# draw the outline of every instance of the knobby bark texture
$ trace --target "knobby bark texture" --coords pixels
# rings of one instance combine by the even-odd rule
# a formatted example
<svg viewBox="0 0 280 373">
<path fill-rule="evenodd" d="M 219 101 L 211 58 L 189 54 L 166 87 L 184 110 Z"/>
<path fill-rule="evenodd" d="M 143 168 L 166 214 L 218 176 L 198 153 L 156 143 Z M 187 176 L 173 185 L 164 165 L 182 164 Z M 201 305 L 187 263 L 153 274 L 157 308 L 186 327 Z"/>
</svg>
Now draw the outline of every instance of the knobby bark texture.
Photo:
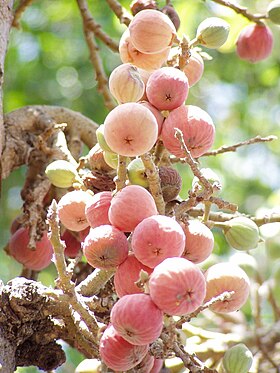
<svg viewBox="0 0 280 373">
<path fill-rule="evenodd" d="M 4 64 L 5 58 L 8 42 L 9 37 L 9 33 L 13 19 L 13 11 L 12 9 L 14 1 L 12 0 L 1 0 L 0 3 L 0 154 L 1 156 L 4 140 L 4 135 L 3 112 L 2 88 L 4 79 Z"/>
</svg>

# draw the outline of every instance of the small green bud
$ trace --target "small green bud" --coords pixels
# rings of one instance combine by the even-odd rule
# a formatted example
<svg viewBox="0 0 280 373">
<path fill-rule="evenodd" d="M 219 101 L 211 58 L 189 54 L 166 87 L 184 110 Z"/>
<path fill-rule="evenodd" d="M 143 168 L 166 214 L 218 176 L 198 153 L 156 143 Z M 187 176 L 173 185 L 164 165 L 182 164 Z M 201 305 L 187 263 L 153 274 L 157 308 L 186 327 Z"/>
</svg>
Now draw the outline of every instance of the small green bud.
<svg viewBox="0 0 280 373">
<path fill-rule="evenodd" d="M 56 160 L 48 165 L 45 171 L 46 174 L 51 183 L 55 186 L 61 188 L 68 188 L 72 186 L 73 182 L 79 180 L 79 176 L 75 167 L 73 164 L 67 161 L 63 160 Z"/>
<path fill-rule="evenodd" d="M 99 126 L 96 131 L 96 135 L 98 143 L 101 149 L 107 152 L 112 152 L 111 148 L 108 145 L 104 137 L 104 124 L 103 124 Z"/>
<path fill-rule="evenodd" d="M 274 23 L 279 25 L 280 23 L 280 0 L 273 0 L 269 5 L 267 9 L 267 15 L 270 20 Z"/>
<path fill-rule="evenodd" d="M 223 230 L 226 239 L 229 244 L 234 248 L 238 250 L 243 250 L 245 251 L 251 249 L 256 248 L 260 239 L 258 226 L 250 219 L 245 217 L 237 217 L 228 221 Z"/>
<path fill-rule="evenodd" d="M 149 184 L 146 173 L 145 172 L 145 167 L 141 158 L 136 158 L 130 162 L 127 167 L 127 171 L 129 180 L 131 184 L 139 185 L 145 188 L 148 188 Z"/>
<path fill-rule="evenodd" d="M 253 356 L 250 350 L 244 344 L 240 343 L 232 347 L 228 350 L 226 352 L 224 355 L 222 362 L 223 368 L 224 368 L 226 373 L 247 373 L 251 367 L 253 362 Z"/>
<path fill-rule="evenodd" d="M 230 27 L 228 23 L 222 19 L 217 17 L 210 17 L 201 22 L 198 27 L 196 37 L 199 43 L 204 46 L 211 49 L 216 49 L 222 46 L 226 42 L 229 32 Z"/>
</svg>

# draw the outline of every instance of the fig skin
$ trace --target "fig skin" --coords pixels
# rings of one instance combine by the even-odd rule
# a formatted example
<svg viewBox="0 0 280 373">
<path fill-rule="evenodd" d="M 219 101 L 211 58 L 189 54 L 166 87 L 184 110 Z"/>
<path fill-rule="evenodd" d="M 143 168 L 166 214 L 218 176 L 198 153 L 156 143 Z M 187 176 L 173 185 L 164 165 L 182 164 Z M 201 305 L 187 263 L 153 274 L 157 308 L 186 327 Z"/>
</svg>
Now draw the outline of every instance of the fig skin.
<svg viewBox="0 0 280 373">
<path fill-rule="evenodd" d="M 92 228 L 82 244 L 84 254 L 89 264 L 95 268 L 105 269 L 109 269 L 117 267 L 120 264 L 127 258 L 128 254 L 128 242 L 126 237 L 124 233 L 120 231 L 116 228 L 110 225 L 102 225 L 96 228 Z"/>
<path fill-rule="evenodd" d="M 172 67 L 163 67 L 159 69 L 152 73 L 148 80 L 146 87 L 146 94 L 149 102 L 159 110 L 172 110 L 177 108 L 183 104 L 187 98 L 189 90 L 189 85 L 188 80 L 186 76 L 183 72 L 176 68 Z"/>
<path fill-rule="evenodd" d="M 252 24 L 254 25 L 249 25 L 242 30 L 238 37 L 236 44 L 237 48 L 236 50 L 238 57 L 249 62 L 254 63 L 261 61 L 269 57 L 272 51 L 273 45 L 273 35 L 269 27 L 264 25 Z"/>
<path fill-rule="evenodd" d="M 213 250 L 214 246 L 214 237 L 210 229 L 204 224 L 198 220 L 191 220 L 186 224 L 181 223 L 186 237 L 185 249 L 182 255 L 185 258 L 196 264 L 200 263 L 207 259 L 211 254 Z"/>
<path fill-rule="evenodd" d="M 163 313 L 154 303 L 148 294 L 131 294 L 121 297 L 114 305 L 111 311 L 111 323 L 119 334 L 127 341 L 135 345 L 146 345 L 155 341 L 160 335 L 163 325 Z"/>
<path fill-rule="evenodd" d="M 64 255 L 70 258 L 75 258 L 81 249 L 81 244 L 77 238 L 68 230 L 66 230 L 61 237 L 61 240 L 65 242 L 66 247 L 65 247 Z"/>
<path fill-rule="evenodd" d="M 158 126 L 155 118 L 149 109 L 137 103 L 125 103 L 118 106 L 111 111 L 107 116 L 104 122 L 104 136 L 108 145 L 112 150 L 114 152 L 120 155 L 130 157 L 135 157 L 143 154 L 147 152 L 152 148 L 156 141 L 158 136 Z"/>
<path fill-rule="evenodd" d="M 74 231 L 81 231 L 88 227 L 89 224 L 86 218 L 85 212 L 85 208 L 87 203 L 93 199 L 92 195 L 84 191 L 80 190 L 75 190 L 65 194 L 58 203 L 57 209 L 59 218 L 62 224 L 68 229 Z"/>
<path fill-rule="evenodd" d="M 221 294 L 226 291 L 230 292 L 234 290 L 234 293 L 229 299 L 215 303 L 209 307 L 212 311 L 220 313 L 226 313 L 233 312 L 238 310 L 244 305 L 248 298 L 250 289 L 250 282 L 248 277 L 246 273 L 239 267 L 231 263 L 217 263 L 209 268 L 205 273 L 206 285 L 207 292 L 204 301 L 207 302 L 211 299 Z"/>
<path fill-rule="evenodd" d="M 124 63 L 131 63 L 140 68 L 149 71 L 153 71 L 161 67 L 167 61 L 168 57 L 171 47 L 169 47 L 162 51 L 158 53 L 152 54 L 148 54 L 140 52 L 133 44 L 131 40 L 129 29 L 127 29 L 123 34 L 120 40 L 119 45 L 119 50 L 121 61 Z M 142 77 L 143 80 L 143 74 L 140 73 Z"/>
<path fill-rule="evenodd" d="M 50 265 L 52 259 L 53 253 L 53 249 L 52 245 L 47 236 L 47 232 L 44 232 L 41 240 L 36 242 L 36 248 L 37 249 L 33 250 L 28 247 L 29 243 L 29 228 L 21 227 L 14 232 L 11 237 L 9 243 L 9 254 L 18 262 L 22 264 L 27 268 L 36 271 L 42 270 Z"/>
<path fill-rule="evenodd" d="M 111 205 L 109 209 L 109 219 L 112 225 L 125 232 L 132 232 L 139 223 L 144 219 L 150 216 L 158 214 L 154 200 L 150 193 L 144 188 L 140 186 L 136 185 L 128 185 L 116 193 L 111 201 Z"/>
<path fill-rule="evenodd" d="M 165 202 L 169 202 L 175 199 L 178 195 L 179 194 L 182 187 L 182 179 L 179 173 L 176 169 L 170 167 L 162 166 L 160 167 L 159 168 L 159 175 L 161 182 L 161 186 L 163 197 Z"/>
<path fill-rule="evenodd" d="M 129 294 L 143 293 L 144 290 L 135 284 L 139 279 L 140 275 L 140 271 L 142 270 L 148 273 L 149 276 L 152 272 L 152 269 L 148 267 L 143 264 L 135 257 L 134 253 L 131 252 L 125 260 L 118 267 L 114 276 L 114 284 L 116 292 L 119 298 Z"/>
<path fill-rule="evenodd" d="M 198 158 L 210 149 L 214 142 L 215 128 L 212 120 L 208 113 L 196 106 L 190 105 L 183 105 L 178 108 L 171 111 L 164 122 L 161 134 L 162 141 L 169 152 L 177 157 L 185 157 L 185 152 L 181 149 L 181 145 L 178 139 L 174 137 L 175 133 L 175 128 L 179 128 L 183 132 L 183 136 L 185 143 L 193 158 Z"/>
<path fill-rule="evenodd" d="M 188 61 L 187 65 L 184 67 L 183 71 L 187 77 L 188 78 L 189 86 L 190 87 L 194 86 L 201 78 L 203 74 L 204 70 L 204 62 L 202 58 L 198 52 L 192 51 L 192 54 Z"/>
<path fill-rule="evenodd" d="M 202 305 L 206 292 L 206 281 L 201 271 L 196 265 L 184 258 L 175 257 L 173 258 L 168 258 L 155 267 L 153 272 L 150 277 L 149 283 L 150 295 L 155 304 L 164 312 L 173 316 L 181 316 L 192 312 Z"/>
<path fill-rule="evenodd" d="M 101 225 L 105 225 L 110 224 L 108 213 L 112 198 L 112 193 L 108 191 L 102 191 L 104 192 L 97 193 L 95 194 L 89 203 L 87 203 L 85 210 L 85 214 L 88 222 L 91 227 L 93 228 L 97 227 Z"/>
<path fill-rule="evenodd" d="M 136 14 L 129 26 L 130 35 L 132 43 L 139 51 L 143 53 L 150 54 L 158 53 L 163 51 L 172 45 L 173 40 L 176 34 L 176 30 L 174 25 L 167 15 L 166 15 L 161 12 L 151 9 L 146 9 Z"/>
<path fill-rule="evenodd" d="M 137 225 L 132 236 L 131 246 L 136 258 L 142 263 L 147 266 L 153 268 L 167 258 L 179 256 L 183 253 L 185 245 L 185 235 L 183 229 L 177 221 L 169 217 L 162 215 L 155 215 L 147 218 Z"/>
<path fill-rule="evenodd" d="M 111 323 L 106 329 L 103 334 L 100 340 L 99 350 L 102 361 L 110 368 L 116 371 L 126 371 L 134 367 L 141 362 L 147 353 L 150 345 L 137 346 L 130 343 L 120 336 L 118 332 L 115 329 Z"/>
</svg>

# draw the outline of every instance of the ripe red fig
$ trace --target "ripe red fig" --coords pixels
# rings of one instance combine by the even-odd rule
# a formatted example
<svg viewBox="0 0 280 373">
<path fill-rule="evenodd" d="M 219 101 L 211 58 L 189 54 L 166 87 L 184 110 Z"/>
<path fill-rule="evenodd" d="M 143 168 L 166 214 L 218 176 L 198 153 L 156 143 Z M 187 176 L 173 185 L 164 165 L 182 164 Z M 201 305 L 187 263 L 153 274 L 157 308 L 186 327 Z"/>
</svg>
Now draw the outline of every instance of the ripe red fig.
<svg viewBox="0 0 280 373">
<path fill-rule="evenodd" d="M 183 71 L 187 77 L 188 78 L 189 86 L 190 87 L 194 86 L 201 78 L 203 74 L 204 70 L 204 62 L 202 58 L 198 52 L 192 51 L 191 57 L 189 59 L 187 65 L 184 67 Z"/>
<path fill-rule="evenodd" d="M 210 267 L 205 273 L 205 277 L 207 285 L 207 291 L 205 301 L 206 302 L 215 297 L 225 292 L 229 292 L 233 291 L 235 293 L 228 299 L 215 303 L 209 307 L 212 311 L 217 312 L 225 313 L 232 312 L 239 310 L 245 303 L 249 295 L 250 286 L 250 282 L 248 277 L 246 273 L 239 267 L 231 263 L 219 263 Z"/>
<path fill-rule="evenodd" d="M 9 243 L 9 254 L 14 257 L 15 260 L 22 264 L 27 268 L 32 270 L 39 271 L 49 266 L 53 255 L 53 249 L 52 245 L 47 236 L 47 232 L 44 233 L 40 241 L 36 242 L 36 249 L 32 250 L 28 247 L 29 243 L 29 230 L 24 227 L 20 227 L 11 237 Z"/>
<path fill-rule="evenodd" d="M 108 191 L 102 191 L 104 192 L 97 193 L 94 195 L 90 202 L 86 205 L 85 212 L 86 217 L 88 222 L 92 228 L 94 228 L 101 225 L 110 224 L 108 213 L 112 198 L 112 193 Z"/>
<path fill-rule="evenodd" d="M 61 237 L 61 240 L 65 242 L 66 247 L 65 247 L 64 255 L 70 258 L 75 258 L 81 249 L 81 244 L 79 241 L 70 231 L 66 230 Z"/>
<path fill-rule="evenodd" d="M 273 35 L 269 27 L 265 25 L 253 24 L 249 25 L 242 30 L 238 37 L 237 44 L 237 53 L 240 58 L 248 61 L 254 63 L 265 59 L 271 54 L 273 46 Z"/>
<path fill-rule="evenodd" d="M 188 79 L 184 73 L 178 69 L 173 67 L 163 67 L 159 69 L 152 73 L 148 80 L 146 87 L 146 94 L 150 103 L 160 110 L 172 110 L 182 105 L 185 101 L 188 95 L 189 87 Z"/>
<path fill-rule="evenodd" d="M 184 142 L 194 158 L 198 158 L 210 149 L 214 141 L 215 129 L 212 119 L 206 112 L 197 106 L 189 105 L 183 105 L 178 108 L 170 112 L 168 117 L 164 122 L 161 137 L 165 146 L 170 153 L 178 157 L 185 157 L 185 152 L 181 149 L 181 145 L 178 139 L 174 137 L 175 133 L 175 128 L 179 128 L 183 133 Z"/>
<path fill-rule="evenodd" d="M 153 268 L 163 261 L 164 259 L 176 256 L 179 256 L 183 253 L 185 245 L 185 236 L 180 224 L 171 218 L 163 215 L 155 215 L 147 218 L 137 225 L 133 233 L 132 238 L 131 245 L 136 258 L 142 263 L 147 266 Z"/>
<path fill-rule="evenodd" d="M 187 259 L 194 263 L 200 263 L 209 257 L 213 250 L 214 246 L 214 238 L 212 233 L 210 229 L 204 224 L 198 220 L 191 220 L 186 224 L 181 223 L 186 237 L 185 249 L 183 255 L 181 256 Z"/>
<path fill-rule="evenodd" d="M 163 313 L 154 303 L 148 294 L 130 294 L 124 296 L 116 302 L 111 311 L 111 323 L 119 334 L 127 341 L 135 345 L 146 345 L 155 341 L 159 336 L 162 330 L 163 324 Z"/>
<path fill-rule="evenodd" d="M 118 106 L 111 111 L 107 116 L 104 123 L 104 136 L 107 143 L 112 150 L 114 152 L 121 155 L 131 157 L 129 156 L 135 157 L 143 154 L 147 152 L 152 148 L 156 141 L 158 136 L 158 126 L 155 118 L 149 109 L 137 103 L 125 103 Z"/>
<path fill-rule="evenodd" d="M 125 232 L 129 232 L 133 231 L 136 226 L 144 219 L 150 216 L 157 214 L 157 209 L 153 198 L 149 192 L 144 188 L 140 186 L 136 185 L 129 185 L 116 193 L 111 201 L 111 205 L 109 209 L 109 219 L 112 225 Z"/>
<path fill-rule="evenodd" d="M 84 254 L 87 260 L 90 265 L 96 268 L 105 269 L 110 268 L 114 268 L 123 262 L 127 258 L 128 252 L 128 244 L 127 239 L 124 233 L 120 231 L 116 228 L 110 225 L 102 225 L 96 228 L 92 228 L 82 244 Z"/>
<path fill-rule="evenodd" d="M 141 362 L 147 353 L 149 348 L 149 345 L 136 346 L 128 342 L 120 336 L 113 326 L 114 325 L 109 325 L 103 334 L 100 340 L 99 350 L 102 361 L 110 368 L 116 371 L 120 371 L 122 372 L 131 369 Z"/>
<path fill-rule="evenodd" d="M 164 312 L 170 315 L 177 315 L 179 316 L 190 313 L 197 309 L 203 302 L 206 292 L 206 284 L 204 276 L 198 267 L 187 259 L 175 257 L 166 259 L 154 268 L 154 270 L 150 277 L 149 283 L 150 295 L 155 304 Z"/>
<path fill-rule="evenodd" d="M 130 253 L 126 259 L 118 267 L 114 276 L 114 284 L 116 292 L 119 298 L 125 295 L 139 293 L 143 293 L 144 290 L 136 285 L 136 283 L 139 279 L 141 270 L 142 270 L 150 274 L 152 273 L 152 269 L 148 267 L 143 264 L 135 257 L 134 253 Z"/>
<path fill-rule="evenodd" d="M 68 229 L 74 231 L 81 231 L 90 225 L 88 222 L 85 215 L 85 210 L 86 204 L 92 200 L 93 196 L 85 191 L 80 190 L 76 190 L 67 193 L 62 197 L 58 203 L 58 216 L 62 224 Z"/>
</svg>

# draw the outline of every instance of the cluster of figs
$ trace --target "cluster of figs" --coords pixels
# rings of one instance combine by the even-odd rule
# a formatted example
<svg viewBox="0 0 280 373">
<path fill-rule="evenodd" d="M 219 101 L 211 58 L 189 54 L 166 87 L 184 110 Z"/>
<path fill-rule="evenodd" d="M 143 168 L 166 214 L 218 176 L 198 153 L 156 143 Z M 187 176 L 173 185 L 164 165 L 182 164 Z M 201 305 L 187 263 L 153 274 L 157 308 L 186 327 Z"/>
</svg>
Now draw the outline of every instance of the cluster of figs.
<svg viewBox="0 0 280 373">
<path fill-rule="evenodd" d="M 121 37 L 119 49 L 120 57 L 123 63 L 112 72 L 109 81 L 109 89 L 118 104 L 107 116 L 97 131 L 98 144 L 90 151 L 88 156 L 89 164 L 94 167 L 97 154 L 96 147 L 109 170 L 118 169 L 119 156 L 125 157 L 126 167 L 126 182 L 124 187 L 117 191 L 102 191 L 95 194 L 84 187 L 81 173 L 75 164 L 61 160 L 54 161 L 46 168 L 46 173 L 53 185 L 60 188 L 70 188 L 58 202 L 58 215 L 63 228 L 62 240 L 66 243 L 65 255 L 73 259 L 82 248 L 86 260 L 92 267 L 104 270 L 115 270 L 114 285 L 118 299 L 111 311 L 110 322 L 101 336 L 99 345 L 100 359 L 113 371 L 126 371 L 140 365 L 143 372 L 159 372 L 164 361 L 149 354 L 149 348 L 161 335 L 164 325 L 165 316 L 184 316 L 196 311 L 199 307 L 226 292 L 230 292 L 230 296 L 213 303 L 209 307 L 213 312 L 224 313 L 238 311 L 245 303 L 249 295 L 250 283 L 248 276 L 240 267 L 231 263 L 216 263 L 203 272 L 199 265 L 211 255 L 214 247 L 214 236 L 208 226 L 198 219 L 177 221 L 174 216 L 159 215 L 155 201 L 149 190 L 149 183 L 141 156 L 149 151 L 152 155 L 159 139 L 173 157 L 184 158 L 186 154 L 175 134 L 176 128 L 181 129 L 184 141 L 193 158 L 198 158 L 210 149 L 214 141 L 215 127 L 209 114 L 199 107 L 185 104 L 190 88 L 197 83 L 203 74 L 204 63 L 198 49 L 192 48 L 183 69 L 176 68 L 180 50 L 178 46 L 173 47 L 176 37 L 176 27 L 167 14 L 150 6 L 135 13 L 130 25 Z M 28 250 L 29 230 L 15 221 L 11 228 L 12 234 L 9 244 L 9 254 L 26 267 L 38 271 L 47 267 L 52 261 L 53 249 L 45 231 L 35 250 Z M 254 24 L 241 31 L 237 44 L 237 52 L 240 57 L 255 62 L 270 55 L 273 41 L 271 32 L 266 25 Z M 257 247 L 259 240 L 259 229 L 252 220 L 240 216 L 223 223 L 223 231 L 229 244 L 237 250 L 247 250 Z M 227 40 L 229 25 L 222 19 L 211 17 L 202 22 L 198 27 L 194 45 L 200 45 L 210 48 L 219 48 Z M 252 358 L 246 347 L 242 345 L 229 352 L 224 364 L 226 372 L 231 373 L 238 362 L 240 373 L 249 371 Z M 173 186 L 164 197 L 167 203 L 178 196 L 181 186 L 181 177 L 173 167 L 159 167 L 163 191 L 165 186 Z M 201 169 L 205 176 L 211 174 L 210 180 L 217 182 L 218 177 L 206 169 Z M 273 1 L 276 5 L 269 10 L 273 18 L 280 15 L 275 10 L 280 1 Z M 144 1 L 133 1 L 134 11 Z M 193 188 L 203 188 L 195 178 Z"/>
</svg>

